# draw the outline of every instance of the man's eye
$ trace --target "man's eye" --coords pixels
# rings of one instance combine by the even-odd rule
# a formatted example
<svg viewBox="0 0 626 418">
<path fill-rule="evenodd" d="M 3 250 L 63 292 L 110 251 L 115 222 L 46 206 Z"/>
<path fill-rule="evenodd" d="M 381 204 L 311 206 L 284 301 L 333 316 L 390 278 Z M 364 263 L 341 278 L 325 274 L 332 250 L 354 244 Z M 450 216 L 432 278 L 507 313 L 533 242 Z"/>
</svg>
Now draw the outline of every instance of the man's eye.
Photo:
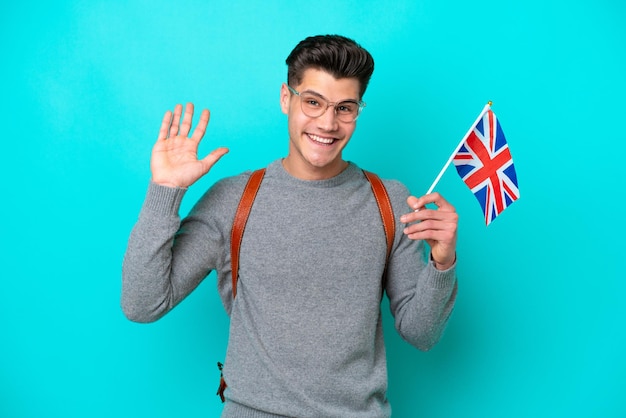
<svg viewBox="0 0 626 418">
<path fill-rule="evenodd" d="M 341 103 L 337 106 L 337 110 L 342 113 L 352 113 L 355 111 L 356 105 L 355 103 L 347 102 L 343 102 L 345 103 Z"/>
<path fill-rule="evenodd" d="M 316 99 L 308 98 L 303 101 L 309 106 L 313 107 L 317 107 L 321 105 L 320 104 Z"/>
</svg>

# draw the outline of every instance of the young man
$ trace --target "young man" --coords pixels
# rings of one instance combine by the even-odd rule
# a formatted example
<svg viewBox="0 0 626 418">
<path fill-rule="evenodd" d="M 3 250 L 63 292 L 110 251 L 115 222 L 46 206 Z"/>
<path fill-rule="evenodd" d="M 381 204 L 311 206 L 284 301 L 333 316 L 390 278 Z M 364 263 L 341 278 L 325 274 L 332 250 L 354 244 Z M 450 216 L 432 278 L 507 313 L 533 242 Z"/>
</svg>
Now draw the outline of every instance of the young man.
<svg viewBox="0 0 626 418">
<path fill-rule="evenodd" d="M 439 340 L 453 307 L 456 291 L 454 267 L 458 217 L 453 207 L 437 193 L 413 198 L 400 182 L 384 180 L 397 222 L 392 250 L 386 263 L 387 247 L 381 216 L 372 189 L 362 170 L 341 156 L 354 131 L 357 118 L 364 105 L 362 98 L 375 65 L 369 53 L 349 38 L 331 35 L 305 38 L 288 56 L 288 82 L 281 87 L 280 106 L 288 118 L 289 154 L 268 166 L 250 214 L 241 246 L 236 298 L 232 290 L 230 242 L 234 215 L 250 172 L 219 181 L 202 197 L 181 224 L 177 211 L 186 189 L 207 172 L 228 150 L 220 147 L 199 161 L 196 151 L 210 118 L 206 109 L 190 138 L 193 105 L 188 104 L 182 117 L 182 105 L 165 114 L 151 160 L 152 180 L 138 221 L 131 234 L 123 268 L 122 306 L 128 318 L 143 323 L 157 320 L 184 299 L 212 270 L 216 270 L 220 295 L 231 322 L 224 376 L 227 386 L 223 417 L 388 417 L 391 409 L 386 397 L 387 374 L 380 305 L 382 293 L 386 292 L 399 334 L 421 350 L 428 350 Z M 428 261 L 424 261 L 425 242 L 429 244 Z"/>
</svg>

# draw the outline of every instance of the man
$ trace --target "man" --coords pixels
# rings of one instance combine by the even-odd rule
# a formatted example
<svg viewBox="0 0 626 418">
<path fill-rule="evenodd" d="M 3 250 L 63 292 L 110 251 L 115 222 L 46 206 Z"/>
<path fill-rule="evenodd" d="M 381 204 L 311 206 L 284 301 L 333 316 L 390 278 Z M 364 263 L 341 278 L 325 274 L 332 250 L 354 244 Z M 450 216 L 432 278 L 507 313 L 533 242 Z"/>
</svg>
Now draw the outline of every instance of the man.
<svg viewBox="0 0 626 418">
<path fill-rule="evenodd" d="M 183 115 L 181 105 L 166 113 L 151 158 L 152 180 L 138 221 L 132 232 L 123 267 L 122 308 L 129 319 L 140 322 L 156 321 L 186 297 L 213 269 L 217 271 L 219 293 L 231 322 L 224 376 L 227 386 L 223 417 L 389 417 L 391 408 L 386 397 L 387 375 L 380 306 L 382 292 L 387 293 L 398 332 L 414 346 L 427 351 L 438 341 L 452 310 L 456 293 L 455 258 L 457 215 L 454 208 L 437 193 L 415 198 L 399 182 L 384 180 L 397 222 L 391 255 L 386 263 L 386 241 L 380 214 L 371 187 L 361 169 L 341 156 L 354 131 L 363 104 L 362 99 L 374 67 L 372 56 L 352 40 L 332 34 L 304 39 L 287 58 L 288 80 L 279 93 L 281 109 L 288 117 L 289 155 L 268 165 L 250 214 L 241 245 L 237 291 L 233 297 L 231 274 L 230 236 L 234 215 L 250 172 L 218 181 L 199 201 L 181 224 L 177 211 L 186 189 L 202 176 L 229 150 L 220 147 L 201 160 L 197 158 L 197 148 L 208 124 L 209 112 L 204 110 L 190 138 L 193 105 L 188 104 Z M 428 261 L 424 261 L 425 242 L 429 244 Z"/>
</svg>

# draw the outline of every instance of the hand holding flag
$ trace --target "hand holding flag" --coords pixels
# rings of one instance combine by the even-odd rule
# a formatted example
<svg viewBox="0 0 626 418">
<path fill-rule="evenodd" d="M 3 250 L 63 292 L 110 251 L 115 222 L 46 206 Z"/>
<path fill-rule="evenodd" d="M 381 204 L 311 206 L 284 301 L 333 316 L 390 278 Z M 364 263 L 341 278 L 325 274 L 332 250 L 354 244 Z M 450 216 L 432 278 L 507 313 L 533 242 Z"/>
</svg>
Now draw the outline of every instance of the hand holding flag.
<svg viewBox="0 0 626 418">
<path fill-rule="evenodd" d="M 431 257 L 436 268 L 443 270 L 451 267 L 455 263 L 458 217 L 455 208 L 438 193 L 431 193 L 449 165 L 453 161 L 460 176 L 477 198 L 485 215 L 485 221 L 488 226 L 506 207 L 519 198 L 519 192 L 516 175 L 510 151 L 502 130 L 495 114 L 490 110 L 491 101 L 485 107 L 452 154 L 425 195 L 419 198 L 411 196 L 406 201 L 413 210 L 400 218 L 401 222 L 408 224 L 403 233 L 413 240 L 425 240 L 431 248 Z M 426 208 L 426 204 L 436 204 L 436 210 Z"/>
<path fill-rule="evenodd" d="M 418 198 L 411 196 L 406 200 L 413 212 L 404 215 L 399 219 L 404 223 L 412 223 L 404 228 L 404 234 L 414 240 L 425 240 L 429 245 L 431 252 L 431 258 L 436 268 L 440 270 L 446 270 L 454 264 L 456 257 L 456 249 L 458 218 L 455 208 L 439 194 L 435 192 Z M 427 209 L 426 204 L 434 204 L 438 209 Z"/>
</svg>

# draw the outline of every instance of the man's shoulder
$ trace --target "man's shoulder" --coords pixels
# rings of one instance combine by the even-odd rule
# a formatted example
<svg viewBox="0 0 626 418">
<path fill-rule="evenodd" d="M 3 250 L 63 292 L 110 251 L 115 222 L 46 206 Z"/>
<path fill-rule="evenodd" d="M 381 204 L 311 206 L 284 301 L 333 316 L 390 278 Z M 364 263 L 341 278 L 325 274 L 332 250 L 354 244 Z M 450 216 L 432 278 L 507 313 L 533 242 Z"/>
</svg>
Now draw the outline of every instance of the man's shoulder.
<svg viewBox="0 0 626 418">
<path fill-rule="evenodd" d="M 405 184 L 398 180 L 392 179 L 383 179 L 383 183 L 387 189 L 389 194 L 394 196 L 398 196 L 404 198 L 408 197 L 410 193 L 408 188 Z"/>
<path fill-rule="evenodd" d="M 393 196 L 400 195 L 408 195 L 408 189 L 404 183 L 397 179 L 387 178 L 380 174 L 375 171 L 373 171 L 366 169 L 362 169 L 373 174 L 374 174 L 380 178 L 390 196 L 395 195 Z"/>
<path fill-rule="evenodd" d="M 247 181 L 254 170 L 247 170 L 239 174 L 225 177 L 218 180 L 206 190 L 195 206 L 195 212 L 209 211 L 215 215 L 219 213 L 223 213 L 227 214 L 233 211 L 237 206 L 240 200 Z"/>
<path fill-rule="evenodd" d="M 366 170 L 366 171 L 376 174 L 381 180 L 386 190 L 391 202 L 393 208 L 395 213 L 399 215 L 405 211 L 406 205 L 406 199 L 410 196 L 410 192 L 408 188 L 402 181 L 395 179 L 387 178 L 380 174 L 374 171 Z"/>
<path fill-rule="evenodd" d="M 237 189 L 239 188 L 243 190 L 243 188 L 254 170 L 247 170 L 235 175 L 229 176 L 222 178 L 215 182 L 211 189 L 231 191 L 233 189 Z"/>
</svg>

